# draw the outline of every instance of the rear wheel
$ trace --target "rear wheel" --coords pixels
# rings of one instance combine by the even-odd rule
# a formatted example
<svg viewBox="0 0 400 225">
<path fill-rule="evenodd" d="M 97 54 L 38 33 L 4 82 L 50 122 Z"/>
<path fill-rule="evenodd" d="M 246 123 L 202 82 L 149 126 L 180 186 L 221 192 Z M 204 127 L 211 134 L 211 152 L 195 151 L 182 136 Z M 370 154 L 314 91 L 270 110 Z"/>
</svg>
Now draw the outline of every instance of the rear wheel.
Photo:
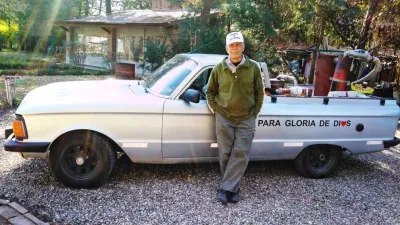
<svg viewBox="0 0 400 225">
<path fill-rule="evenodd" d="M 114 167 L 116 158 L 116 154 L 107 139 L 97 133 L 88 131 L 75 131 L 61 136 L 50 150 L 49 163 L 52 171 L 56 178 L 69 187 L 78 188 L 93 188 L 102 185 L 107 179 L 111 173 Z"/>
<path fill-rule="evenodd" d="M 314 145 L 308 147 L 301 152 L 299 156 L 295 159 L 294 163 L 297 170 L 300 174 L 306 177 L 313 178 L 323 178 L 329 176 L 338 166 L 340 162 L 342 154 L 341 148 L 331 145 Z"/>
</svg>

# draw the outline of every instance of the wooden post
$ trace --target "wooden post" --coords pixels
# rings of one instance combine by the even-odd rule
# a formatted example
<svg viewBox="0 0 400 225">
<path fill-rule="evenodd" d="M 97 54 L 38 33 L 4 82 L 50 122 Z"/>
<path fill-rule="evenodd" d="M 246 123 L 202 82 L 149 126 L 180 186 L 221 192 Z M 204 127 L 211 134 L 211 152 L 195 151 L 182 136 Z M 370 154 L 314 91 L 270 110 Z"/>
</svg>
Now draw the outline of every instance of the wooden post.
<svg viewBox="0 0 400 225">
<path fill-rule="evenodd" d="M 115 62 L 117 57 L 117 29 L 115 28 L 111 28 L 110 30 L 110 34 L 108 34 L 108 38 L 107 43 L 108 43 L 107 54 L 107 59 L 111 61 L 111 62 Z"/>
<path fill-rule="evenodd" d="M 75 27 L 70 26 L 68 32 L 66 32 L 66 41 L 68 45 L 66 47 L 66 63 L 70 63 L 71 62 L 70 57 L 73 53 L 74 51 L 73 44 L 75 41 L 74 36 L 75 38 Z"/>
</svg>

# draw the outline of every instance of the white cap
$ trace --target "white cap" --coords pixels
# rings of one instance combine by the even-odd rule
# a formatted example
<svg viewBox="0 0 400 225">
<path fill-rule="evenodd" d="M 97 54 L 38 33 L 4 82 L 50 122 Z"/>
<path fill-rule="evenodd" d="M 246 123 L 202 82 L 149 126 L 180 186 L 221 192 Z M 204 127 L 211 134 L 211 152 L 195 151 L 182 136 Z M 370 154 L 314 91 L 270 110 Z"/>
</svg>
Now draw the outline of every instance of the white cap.
<svg viewBox="0 0 400 225">
<path fill-rule="evenodd" d="M 240 42 L 244 43 L 244 39 L 242 33 L 240 32 L 233 32 L 229 33 L 226 37 L 226 44 L 227 46 L 231 44 L 232 43 L 236 42 Z"/>
</svg>

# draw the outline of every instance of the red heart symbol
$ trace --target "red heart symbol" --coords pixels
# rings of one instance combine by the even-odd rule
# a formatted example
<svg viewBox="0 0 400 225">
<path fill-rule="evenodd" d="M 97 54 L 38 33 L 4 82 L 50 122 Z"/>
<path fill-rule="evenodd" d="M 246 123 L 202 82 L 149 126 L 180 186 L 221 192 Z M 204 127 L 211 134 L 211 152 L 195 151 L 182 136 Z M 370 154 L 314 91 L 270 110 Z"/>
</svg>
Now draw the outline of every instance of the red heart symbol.
<svg viewBox="0 0 400 225">
<path fill-rule="evenodd" d="M 346 121 L 341 121 L 341 125 L 344 126 L 346 125 Z"/>
</svg>

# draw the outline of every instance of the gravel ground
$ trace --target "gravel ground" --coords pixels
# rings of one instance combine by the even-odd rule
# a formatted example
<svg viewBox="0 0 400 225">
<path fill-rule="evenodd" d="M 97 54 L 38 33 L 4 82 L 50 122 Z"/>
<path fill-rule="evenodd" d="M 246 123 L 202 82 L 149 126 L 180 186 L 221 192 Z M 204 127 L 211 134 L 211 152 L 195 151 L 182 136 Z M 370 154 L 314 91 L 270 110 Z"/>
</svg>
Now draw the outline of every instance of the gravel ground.
<svg viewBox="0 0 400 225">
<path fill-rule="evenodd" d="M 0 224 L 3 225 L 10 225 L 12 224 L 8 222 L 8 220 L 1 217 L 0 218 Z"/>
<path fill-rule="evenodd" d="M 350 156 L 346 154 L 337 172 L 330 178 L 318 180 L 304 178 L 297 175 L 291 161 L 251 162 L 243 182 L 242 201 L 235 205 L 230 203 L 226 208 L 216 201 L 216 190 L 218 186 L 219 173 L 218 164 L 153 165 L 131 164 L 122 156 L 108 182 L 98 189 L 80 190 L 67 188 L 55 180 L 48 168 L 46 160 L 38 159 L 23 159 L 18 154 L 5 152 L 0 144 L 0 196 L 16 201 L 34 212 L 33 214 L 44 221 L 50 222 L 80 224 L 400 224 L 400 212 L 398 207 L 400 203 L 400 148 L 394 148 L 377 153 L 359 156 Z M 0 111 L 0 131 L 9 125 L 13 118 L 14 110 Z M 0 142 L 4 141 L 4 133 L 0 132 Z"/>
<path fill-rule="evenodd" d="M 6 198 L 18 202 L 40 219 L 49 222 L 80 224 L 400 224 L 400 148 L 393 148 L 377 153 L 358 156 L 345 155 L 336 173 L 329 178 L 317 180 L 300 177 L 296 172 L 291 161 L 251 162 L 244 178 L 241 193 L 242 201 L 235 205 L 223 206 L 216 201 L 216 191 L 220 180 L 218 164 L 151 165 L 133 164 L 123 157 L 118 160 L 116 167 L 107 183 L 98 189 L 81 190 L 68 188 L 54 179 L 44 159 L 24 159 L 15 153 L 5 152 L 1 143 L 0 146 L 0 198 Z M 4 128 L 9 127 L 14 117 L 15 110 L 0 110 L 0 143 L 4 141 Z"/>
</svg>

